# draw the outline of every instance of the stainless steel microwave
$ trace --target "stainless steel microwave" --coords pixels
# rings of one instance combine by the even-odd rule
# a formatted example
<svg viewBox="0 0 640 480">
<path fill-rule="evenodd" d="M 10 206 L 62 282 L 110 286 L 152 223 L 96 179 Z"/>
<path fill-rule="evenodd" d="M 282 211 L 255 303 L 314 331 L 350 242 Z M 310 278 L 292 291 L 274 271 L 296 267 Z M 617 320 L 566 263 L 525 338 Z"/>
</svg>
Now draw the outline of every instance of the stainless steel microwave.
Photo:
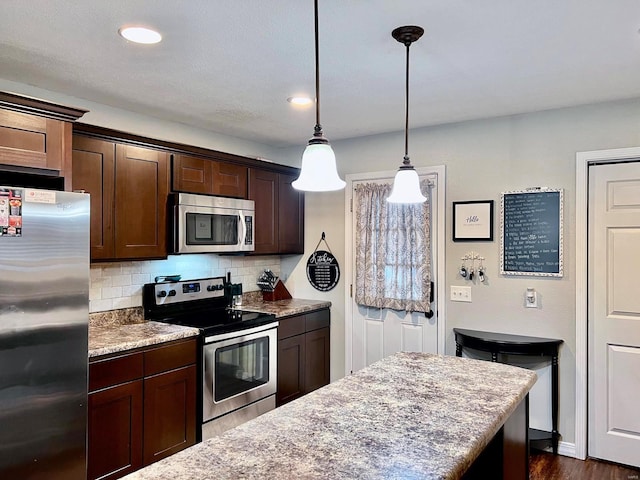
<svg viewBox="0 0 640 480">
<path fill-rule="evenodd" d="M 230 198 L 180 193 L 174 195 L 173 201 L 174 217 L 174 244 L 173 253 L 209 253 L 232 252 L 247 252 L 254 251 L 254 226 L 255 206 L 254 201 Z"/>
</svg>

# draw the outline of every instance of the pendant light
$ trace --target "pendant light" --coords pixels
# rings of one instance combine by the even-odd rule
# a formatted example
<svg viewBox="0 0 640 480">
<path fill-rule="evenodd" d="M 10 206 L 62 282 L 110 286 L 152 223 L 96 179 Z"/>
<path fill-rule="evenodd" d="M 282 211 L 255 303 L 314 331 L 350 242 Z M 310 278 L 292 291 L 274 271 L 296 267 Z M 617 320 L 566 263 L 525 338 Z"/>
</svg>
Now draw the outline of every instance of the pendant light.
<svg viewBox="0 0 640 480">
<path fill-rule="evenodd" d="M 299 177 L 291 184 L 295 189 L 306 191 L 333 191 L 343 189 L 346 184 L 338 175 L 337 171 L 335 155 L 329 143 L 328 139 L 324 136 L 320 122 L 319 64 L 318 29 L 318 0 L 314 0 L 315 35 L 316 103 L 316 123 L 314 129 L 313 137 L 309 140 L 302 157 L 301 171 Z"/>
<path fill-rule="evenodd" d="M 426 201 L 426 197 L 422 195 L 420 188 L 419 179 L 418 175 L 411 163 L 408 153 L 408 130 L 409 108 L 409 48 L 411 44 L 419 39 L 424 34 L 424 29 L 418 26 L 404 26 L 396 28 L 392 32 L 393 38 L 406 46 L 406 104 L 405 127 L 405 151 L 403 162 L 395 176 L 391 194 L 387 199 L 388 202 L 393 203 L 405 204 L 422 203 Z"/>
</svg>

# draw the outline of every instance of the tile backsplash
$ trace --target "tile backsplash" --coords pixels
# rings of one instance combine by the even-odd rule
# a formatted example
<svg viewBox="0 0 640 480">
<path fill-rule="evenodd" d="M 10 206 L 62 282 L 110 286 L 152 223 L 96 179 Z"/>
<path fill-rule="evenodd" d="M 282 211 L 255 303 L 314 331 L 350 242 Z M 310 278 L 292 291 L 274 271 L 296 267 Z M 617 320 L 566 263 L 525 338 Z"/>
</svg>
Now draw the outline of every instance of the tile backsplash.
<svg viewBox="0 0 640 480">
<path fill-rule="evenodd" d="M 142 286 L 146 283 L 154 282 L 156 276 L 180 274 L 184 280 L 226 275 L 230 271 L 232 283 L 242 283 L 244 292 L 259 290 L 255 282 L 264 269 L 271 269 L 276 275 L 280 276 L 280 256 L 223 256 L 212 254 L 201 255 L 186 255 L 170 256 L 165 260 L 139 261 L 91 264 L 90 273 L 90 312 L 96 312 L 140 306 L 142 305 Z"/>
</svg>

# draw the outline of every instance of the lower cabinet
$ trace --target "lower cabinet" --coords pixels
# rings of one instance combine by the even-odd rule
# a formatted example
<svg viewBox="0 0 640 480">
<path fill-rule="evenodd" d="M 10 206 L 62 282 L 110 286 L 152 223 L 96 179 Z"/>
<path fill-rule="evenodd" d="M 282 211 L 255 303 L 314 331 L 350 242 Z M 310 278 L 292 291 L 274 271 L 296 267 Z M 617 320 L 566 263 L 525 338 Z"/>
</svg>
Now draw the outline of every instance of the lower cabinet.
<svg viewBox="0 0 640 480">
<path fill-rule="evenodd" d="M 142 426 L 143 384 L 142 380 L 137 380 L 89 393 L 88 438 L 88 479 L 115 479 L 142 467 Z"/>
<path fill-rule="evenodd" d="M 116 479 L 194 444 L 196 429 L 196 339 L 168 343 L 131 353 L 95 359 L 89 362 L 88 441 L 88 479 Z"/>
<path fill-rule="evenodd" d="M 275 405 L 280 406 L 325 385 L 330 382 L 330 313 L 329 308 L 305 314 L 279 319 L 278 334 L 278 386 Z"/>
</svg>

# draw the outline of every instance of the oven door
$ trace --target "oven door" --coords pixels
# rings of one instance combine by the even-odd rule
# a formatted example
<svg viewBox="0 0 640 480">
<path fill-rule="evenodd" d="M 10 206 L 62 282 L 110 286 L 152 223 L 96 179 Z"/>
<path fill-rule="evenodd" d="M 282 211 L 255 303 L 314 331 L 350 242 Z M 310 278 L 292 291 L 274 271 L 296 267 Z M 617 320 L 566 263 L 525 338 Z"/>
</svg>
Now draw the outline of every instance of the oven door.
<svg viewBox="0 0 640 480">
<path fill-rule="evenodd" d="M 276 393 L 277 383 L 277 321 L 260 327 L 205 338 L 203 349 L 204 366 L 203 377 L 203 422 L 207 421 Z"/>
</svg>

